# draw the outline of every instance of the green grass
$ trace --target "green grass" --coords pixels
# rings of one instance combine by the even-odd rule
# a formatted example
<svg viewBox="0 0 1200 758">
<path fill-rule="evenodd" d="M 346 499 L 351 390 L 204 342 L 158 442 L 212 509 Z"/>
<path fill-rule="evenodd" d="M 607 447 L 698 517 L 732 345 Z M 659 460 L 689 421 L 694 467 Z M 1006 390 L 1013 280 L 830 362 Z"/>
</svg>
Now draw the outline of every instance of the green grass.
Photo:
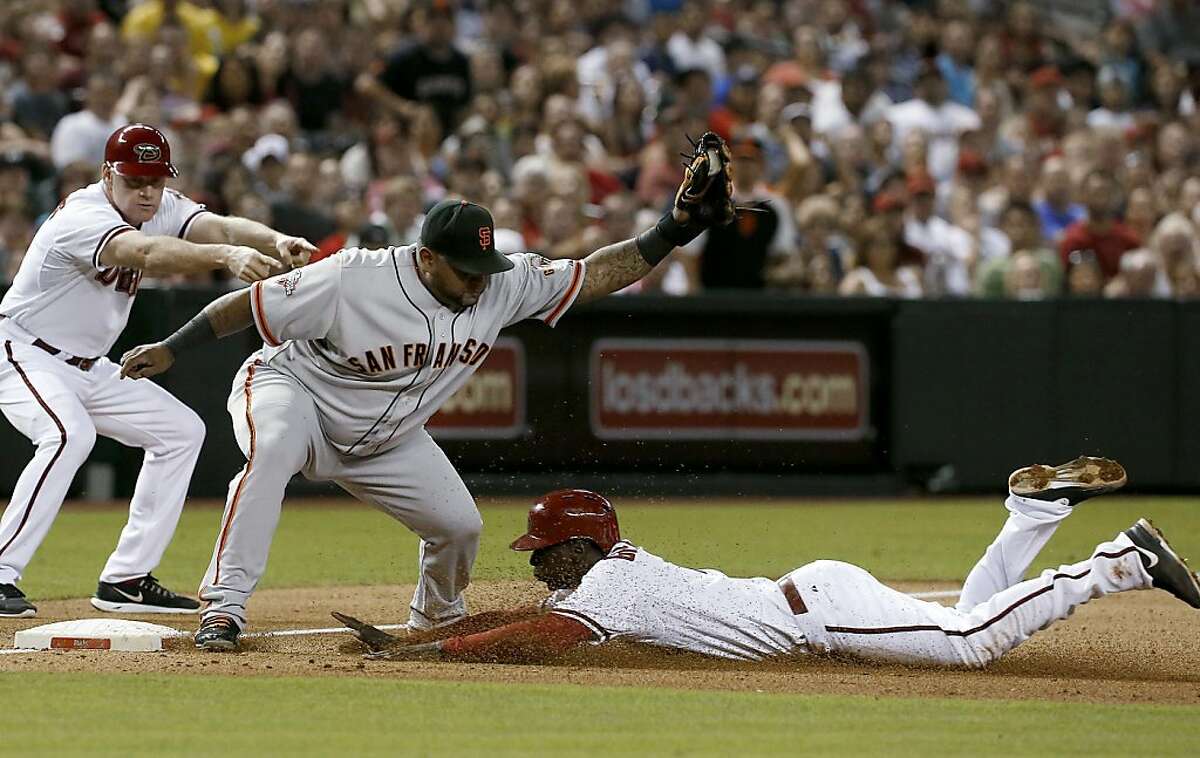
<svg viewBox="0 0 1200 758">
<path fill-rule="evenodd" d="M 854 562 L 887 579 L 960 581 L 999 529 L 1007 513 L 998 499 L 801 502 L 794 505 L 749 505 L 750 501 L 723 500 L 701 505 L 675 501 L 671 504 L 618 506 L 624 536 L 679 564 L 719 568 L 733 575 L 779 575 L 813 559 L 832 558 Z M 262 587 L 377 584 L 415 581 L 417 539 L 402 526 L 379 513 L 347 499 L 344 507 L 285 507 Z M 60 515 L 21 584 L 33 599 L 87 596 L 124 523 L 125 513 L 116 509 L 68 508 Z M 1086 558 L 1096 543 L 1107 539 L 1142 515 L 1152 516 L 1181 553 L 1200 559 L 1200 510 L 1192 498 L 1107 498 L 1087 503 L 1065 521 L 1034 569 Z M 158 574 L 168 586 L 184 591 L 194 589 L 207 565 L 221 516 L 216 508 L 188 508 Z M 476 579 L 528 578 L 527 556 L 508 551 L 507 543 L 524 529 L 525 511 L 519 507 L 484 507 L 484 541 L 475 571 Z"/>
<path fill-rule="evenodd" d="M 1200 740 L 1200 709 L 1188 707 L 810 696 L 551 685 L 513 687 L 502 684 L 430 682 L 336 678 L 243 678 L 54 674 L 0 675 L 0 733 L 18 739 L 20 755 L 438 755 L 688 755 L 1022 755 L 1193 755 Z M 126 723 L 143 725 L 132 732 L 114 727 Z"/>
</svg>

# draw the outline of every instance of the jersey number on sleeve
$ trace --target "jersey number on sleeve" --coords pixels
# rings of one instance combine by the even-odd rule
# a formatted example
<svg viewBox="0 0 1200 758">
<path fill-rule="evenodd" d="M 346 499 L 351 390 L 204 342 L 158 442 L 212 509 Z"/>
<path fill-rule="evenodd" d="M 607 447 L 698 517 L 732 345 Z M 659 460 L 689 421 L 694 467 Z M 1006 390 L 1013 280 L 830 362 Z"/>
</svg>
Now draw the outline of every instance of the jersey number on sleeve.
<svg viewBox="0 0 1200 758">
<path fill-rule="evenodd" d="M 138 290 L 143 273 L 139 270 L 127 268 L 105 269 L 96 275 L 96 279 L 105 285 L 115 284 L 115 291 L 125 293 L 131 297 L 135 295 Z"/>
</svg>

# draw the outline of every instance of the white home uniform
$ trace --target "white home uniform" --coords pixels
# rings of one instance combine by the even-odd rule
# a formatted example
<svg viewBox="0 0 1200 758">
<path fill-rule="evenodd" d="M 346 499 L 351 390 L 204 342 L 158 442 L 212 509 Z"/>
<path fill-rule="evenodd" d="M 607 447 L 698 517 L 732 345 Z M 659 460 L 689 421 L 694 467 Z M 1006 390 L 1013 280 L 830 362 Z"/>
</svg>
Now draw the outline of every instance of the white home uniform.
<svg viewBox="0 0 1200 758">
<path fill-rule="evenodd" d="M 97 433 L 146 451 L 130 507 L 130 518 L 99 580 L 114 583 L 144 576 L 156 567 L 174 532 L 205 431 L 198 416 L 155 383 L 120 381 L 119 367 L 104 357 L 125 327 L 141 277 L 139 270 L 100 267 L 99 255 L 110 240 L 134 229 L 108 201 L 99 182 L 72 193 L 38 230 L 11 286 L 0 304 L 0 412 L 37 446 L 33 458 L 21 475 L 0 523 L 0 583 L 16 583 L 52 524 L 76 471 L 88 457 Z M 143 234 L 182 236 L 205 208 L 173 190 L 166 190 L 157 214 L 139 228 Z"/>
<path fill-rule="evenodd" d="M 1077 606 L 1102 595 L 1152 586 L 1137 549 L 1125 534 L 1098 546 L 1088 560 L 1043 572 L 1035 579 L 1020 581 L 1030 562 L 1070 509 L 1065 500 L 1049 503 L 1009 495 L 1006 504 L 1011 513 L 1008 523 L 968 578 L 959 609 L 924 601 L 887 587 L 859 567 L 837 561 L 819 560 L 790 572 L 779 580 L 730 578 L 719 572 L 679 567 L 626 542 L 620 542 L 586 574 L 578 588 L 564 598 L 549 602 L 550 611 L 583 623 L 599 642 L 621 639 L 735 659 L 756 660 L 785 654 L 832 653 L 890 662 L 981 667 L 991 663 L 1041 629 L 1070 615 Z"/>
<path fill-rule="evenodd" d="M 231 483 L 223 523 L 199 596 L 209 604 L 204 613 L 228 615 L 245 627 L 245 604 L 264 571 L 287 482 L 298 471 L 311 480 L 328 480 L 404 523 L 420 537 L 420 577 L 412 603 L 411 624 L 418 627 L 446 623 L 465 615 L 463 595 L 477 551 L 481 520 L 473 499 L 449 460 L 424 429 L 424 424 L 483 362 L 502 327 L 533 317 L 553 326 L 574 301 L 582 286 L 585 263 L 571 260 L 550 261 L 533 254 L 513 254 L 514 269 L 490 276 L 477 304 L 455 312 L 437 301 L 419 277 L 415 245 L 377 250 L 348 249 L 317 263 L 252 285 L 251 296 L 254 323 L 267 346 L 249 357 L 234 380 L 229 406 L 237 441 L 248 459 L 245 468 Z"/>
</svg>

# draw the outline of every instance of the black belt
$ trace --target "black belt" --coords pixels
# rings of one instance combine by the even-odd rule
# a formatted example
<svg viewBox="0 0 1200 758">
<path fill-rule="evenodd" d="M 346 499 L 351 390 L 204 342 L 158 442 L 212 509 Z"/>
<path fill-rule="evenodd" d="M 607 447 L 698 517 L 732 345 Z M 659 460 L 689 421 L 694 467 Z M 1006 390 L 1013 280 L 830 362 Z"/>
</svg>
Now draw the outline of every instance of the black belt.
<svg viewBox="0 0 1200 758">
<path fill-rule="evenodd" d="M 789 578 L 785 578 L 777 582 L 794 615 L 801 615 L 806 614 L 808 610 L 793 581 Z"/>
<path fill-rule="evenodd" d="M 64 357 L 64 362 L 68 365 L 78 368 L 83 371 L 89 371 L 99 358 L 83 358 L 75 356 Z M 39 338 L 35 338 L 33 345 L 55 356 L 62 354 L 62 351 Z"/>
</svg>

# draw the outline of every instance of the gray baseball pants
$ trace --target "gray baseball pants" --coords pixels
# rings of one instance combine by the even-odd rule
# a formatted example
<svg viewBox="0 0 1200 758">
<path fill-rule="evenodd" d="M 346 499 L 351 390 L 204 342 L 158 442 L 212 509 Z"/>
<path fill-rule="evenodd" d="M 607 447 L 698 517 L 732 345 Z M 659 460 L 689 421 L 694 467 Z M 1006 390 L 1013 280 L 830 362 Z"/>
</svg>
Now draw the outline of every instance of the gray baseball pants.
<svg viewBox="0 0 1200 758">
<path fill-rule="evenodd" d="M 270 546 L 280 516 L 285 486 L 297 472 L 314 481 L 333 481 L 355 497 L 397 519 L 420 537 L 419 563 L 420 575 L 411 604 L 410 625 L 419 629 L 449 623 L 467 614 L 463 596 L 477 552 L 482 522 L 473 498 L 445 454 L 423 428 L 408 433 L 398 446 L 369 457 L 341 456 L 324 435 L 312 397 L 295 379 L 256 361 L 248 361 L 239 372 L 228 404 L 237 440 L 248 461 L 242 471 L 232 480 L 213 555 L 198 594 L 207 604 L 202 613 L 230 616 L 244 629 L 247 602 L 265 570 Z"/>
</svg>

